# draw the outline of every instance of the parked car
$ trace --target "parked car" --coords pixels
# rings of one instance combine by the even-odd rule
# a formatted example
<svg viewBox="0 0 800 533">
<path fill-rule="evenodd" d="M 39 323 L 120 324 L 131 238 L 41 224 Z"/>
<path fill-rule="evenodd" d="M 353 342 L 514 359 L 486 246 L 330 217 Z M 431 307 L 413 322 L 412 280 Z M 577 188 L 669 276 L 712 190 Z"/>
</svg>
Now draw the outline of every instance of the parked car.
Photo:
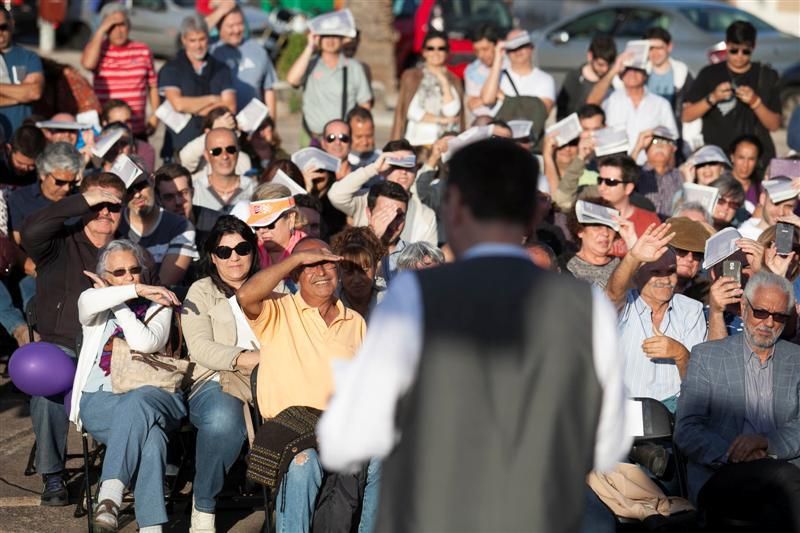
<svg viewBox="0 0 800 533">
<path fill-rule="evenodd" d="M 403 0 L 394 3 L 395 29 L 400 35 L 395 49 L 396 69 L 398 78 L 405 69 L 415 66 L 420 59 L 424 35 L 432 28 L 448 33 L 450 48 L 449 69 L 462 78 L 465 67 L 474 59 L 470 37 L 470 32 L 484 24 L 491 24 L 498 28 L 502 34 L 510 30 L 513 24 L 513 19 L 507 2 L 500 0 Z"/>
<path fill-rule="evenodd" d="M 758 34 L 753 60 L 770 64 L 780 73 L 797 61 L 800 39 L 781 32 L 752 14 L 726 4 L 710 1 L 672 0 L 653 2 L 618 2 L 602 4 L 530 33 L 535 43 L 538 66 L 553 75 L 559 85 L 567 72 L 583 64 L 591 38 L 598 33 L 614 35 L 619 50 L 623 49 L 626 41 L 641 38 L 647 29 L 657 26 L 667 29 L 672 35 L 674 46 L 673 55 L 686 63 L 694 74 L 710 62 L 720 60 L 719 43 L 723 42 L 727 26 L 735 20 L 747 20 L 756 27 Z"/>
<path fill-rule="evenodd" d="M 792 113 L 800 104 L 800 63 L 797 63 L 783 72 L 779 85 L 780 96 L 783 107 L 783 117 L 785 124 L 790 118 Z"/>
</svg>

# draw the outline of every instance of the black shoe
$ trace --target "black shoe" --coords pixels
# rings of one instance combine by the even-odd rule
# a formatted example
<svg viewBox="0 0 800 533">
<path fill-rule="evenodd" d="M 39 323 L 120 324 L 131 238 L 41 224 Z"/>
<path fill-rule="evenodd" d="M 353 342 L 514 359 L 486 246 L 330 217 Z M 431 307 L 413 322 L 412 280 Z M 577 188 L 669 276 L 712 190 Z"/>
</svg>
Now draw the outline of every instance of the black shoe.
<svg viewBox="0 0 800 533">
<path fill-rule="evenodd" d="M 64 506 L 68 505 L 68 494 L 65 482 L 60 472 L 55 474 L 47 474 L 43 476 L 44 480 L 44 488 L 41 497 L 41 505 L 46 506 Z"/>
</svg>

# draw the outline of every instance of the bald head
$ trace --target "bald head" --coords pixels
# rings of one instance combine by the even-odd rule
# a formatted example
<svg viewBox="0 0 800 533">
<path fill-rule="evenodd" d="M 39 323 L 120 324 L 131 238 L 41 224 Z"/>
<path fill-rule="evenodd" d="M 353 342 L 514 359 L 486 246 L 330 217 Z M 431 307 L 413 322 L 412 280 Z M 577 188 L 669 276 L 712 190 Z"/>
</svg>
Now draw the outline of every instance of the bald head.
<svg viewBox="0 0 800 533">
<path fill-rule="evenodd" d="M 232 130 L 225 128 L 215 128 L 208 131 L 205 141 L 205 146 L 208 151 L 221 143 L 225 146 L 230 145 L 234 145 L 238 147 L 238 139 Z"/>
<path fill-rule="evenodd" d="M 321 249 L 330 249 L 328 244 L 322 240 L 313 238 L 305 238 L 300 240 L 293 249 L 292 255 L 305 251 Z"/>
<path fill-rule="evenodd" d="M 211 173 L 216 176 L 225 178 L 235 176 L 235 170 L 238 159 L 238 140 L 233 131 L 225 128 L 216 128 L 209 131 L 206 136 L 205 143 L 205 157 L 211 169 Z"/>
</svg>

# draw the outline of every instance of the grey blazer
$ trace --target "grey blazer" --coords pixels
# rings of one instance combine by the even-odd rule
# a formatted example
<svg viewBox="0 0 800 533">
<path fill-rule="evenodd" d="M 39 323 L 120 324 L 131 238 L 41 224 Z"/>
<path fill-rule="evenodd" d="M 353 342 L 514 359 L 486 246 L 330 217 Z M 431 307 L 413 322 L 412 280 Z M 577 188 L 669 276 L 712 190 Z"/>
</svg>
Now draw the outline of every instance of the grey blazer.
<svg viewBox="0 0 800 533">
<path fill-rule="evenodd" d="M 698 344 L 692 350 L 686 377 L 682 383 L 676 415 L 675 443 L 689 459 L 689 484 L 691 500 L 696 501 L 697 493 L 713 471 L 709 465 L 721 462 L 733 440 L 742 433 L 745 414 L 744 334 L 739 334 L 720 340 Z M 769 454 L 780 459 L 791 460 L 800 466 L 800 346 L 781 340 L 775 346 L 773 377 L 773 404 L 776 430 L 767 435 L 769 443 Z"/>
</svg>

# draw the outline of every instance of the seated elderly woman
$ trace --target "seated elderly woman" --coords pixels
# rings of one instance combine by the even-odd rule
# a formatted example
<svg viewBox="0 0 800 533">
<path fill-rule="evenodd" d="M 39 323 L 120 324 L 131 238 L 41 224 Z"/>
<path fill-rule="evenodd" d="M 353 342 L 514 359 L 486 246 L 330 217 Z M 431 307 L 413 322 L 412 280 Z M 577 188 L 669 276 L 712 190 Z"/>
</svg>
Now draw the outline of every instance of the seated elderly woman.
<svg viewBox="0 0 800 533">
<path fill-rule="evenodd" d="M 250 402 L 249 374 L 259 361 L 259 343 L 246 321 L 234 296 L 236 290 L 259 269 L 255 256 L 256 236 L 246 224 L 234 216 L 222 216 L 217 221 L 205 242 L 201 257 L 206 275 L 191 285 L 183 305 L 182 324 L 190 359 L 196 366 L 193 373 L 194 381 L 189 399 L 190 422 L 197 428 L 195 477 L 193 485 L 194 501 L 191 521 L 192 531 L 213 531 L 217 496 L 223 486 L 225 475 L 235 461 L 246 436 L 242 402 Z"/>
<path fill-rule="evenodd" d="M 369 227 L 349 227 L 333 237 L 331 243 L 332 252 L 342 257 L 339 264 L 340 278 L 340 284 L 339 295 L 344 305 L 356 311 L 368 320 L 370 313 L 382 299 L 386 289 L 386 281 L 377 274 L 381 259 L 386 254 L 386 248 Z"/>
<path fill-rule="evenodd" d="M 168 433 L 178 427 L 186 412 L 183 395 L 180 391 L 174 392 L 148 385 L 122 393 L 113 389 L 112 374 L 115 369 L 118 340 L 124 340 L 131 351 L 148 354 L 162 350 L 168 342 L 172 317 L 171 306 L 180 304 L 175 295 L 165 288 L 141 284 L 141 278 L 145 263 L 142 248 L 127 240 L 113 240 L 100 252 L 96 273 L 84 272 L 94 283 L 94 288 L 83 291 L 78 300 L 79 319 L 83 327 L 83 340 L 73 387 L 70 420 L 106 445 L 106 450 L 94 518 L 94 531 L 115 531 L 124 488 L 136 481 L 134 490 L 136 518 L 141 532 L 161 532 L 161 524 L 167 522 L 164 497 L 164 478 Z"/>
</svg>

